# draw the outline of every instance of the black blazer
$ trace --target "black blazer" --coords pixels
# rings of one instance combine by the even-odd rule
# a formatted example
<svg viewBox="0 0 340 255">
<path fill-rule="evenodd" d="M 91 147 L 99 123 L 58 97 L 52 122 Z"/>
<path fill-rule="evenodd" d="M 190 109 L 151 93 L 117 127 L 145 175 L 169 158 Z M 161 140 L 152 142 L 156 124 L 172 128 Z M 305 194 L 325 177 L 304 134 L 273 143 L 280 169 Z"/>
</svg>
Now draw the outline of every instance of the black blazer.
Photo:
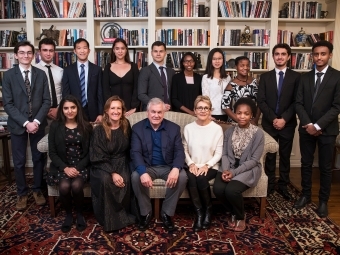
<svg viewBox="0 0 340 255">
<path fill-rule="evenodd" d="M 52 175 L 56 175 L 59 171 L 63 172 L 65 168 L 69 166 L 67 163 L 66 153 L 65 136 L 65 125 L 62 123 L 57 121 L 53 121 L 50 127 L 48 138 L 49 154 L 51 161 L 50 167 L 50 171 Z M 90 161 L 89 157 L 90 133 L 87 138 L 82 137 L 82 149 L 83 151 L 79 158 L 81 159 L 76 167 L 77 170 L 83 170 L 89 165 Z"/>
<path fill-rule="evenodd" d="M 89 121 L 95 121 L 98 115 L 103 115 L 103 108 L 104 104 L 103 100 L 102 81 L 102 71 L 100 67 L 90 62 L 89 61 L 89 66 L 87 82 L 87 94 L 89 117 L 90 117 Z M 63 90 L 62 94 L 63 98 L 67 95 L 71 94 L 77 98 L 81 103 L 81 92 L 79 75 L 77 66 L 77 62 L 65 68 L 64 71 L 62 80 Z"/>
<path fill-rule="evenodd" d="M 299 132 L 306 132 L 306 130 L 302 128 L 302 126 L 310 123 L 316 123 L 322 130 L 322 135 L 338 135 L 339 131 L 338 116 L 340 112 L 340 71 L 337 70 L 329 66 L 323 78 L 316 96 L 314 103 L 313 102 L 313 97 L 315 81 L 315 70 L 312 70 L 302 76 L 298 89 L 296 99 L 296 111 L 300 120 Z"/>
<path fill-rule="evenodd" d="M 271 130 L 273 133 L 278 131 L 273 127 L 273 120 L 278 117 L 282 117 L 286 122 L 285 127 L 291 127 L 295 128 L 297 124 L 295 108 L 295 99 L 301 75 L 298 73 L 290 69 L 286 69 L 286 70 L 280 96 L 279 109 L 278 115 L 275 112 L 278 99 L 278 92 L 276 76 L 275 69 L 271 70 L 271 71 L 261 74 L 258 91 L 257 99 L 257 103 L 262 113 L 262 126 L 266 128 L 266 130 Z"/>
</svg>

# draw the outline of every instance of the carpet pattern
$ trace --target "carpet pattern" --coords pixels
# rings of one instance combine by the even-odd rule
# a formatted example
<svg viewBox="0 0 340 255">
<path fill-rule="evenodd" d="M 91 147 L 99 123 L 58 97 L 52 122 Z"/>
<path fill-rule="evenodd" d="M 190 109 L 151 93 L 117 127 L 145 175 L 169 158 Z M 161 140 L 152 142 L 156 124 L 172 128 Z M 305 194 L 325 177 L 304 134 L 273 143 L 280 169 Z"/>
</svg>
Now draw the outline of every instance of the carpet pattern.
<svg viewBox="0 0 340 255">
<path fill-rule="evenodd" d="M 301 210 L 292 209 L 292 202 L 286 202 L 276 193 L 268 199 L 266 217 L 263 221 L 259 217 L 259 206 L 255 199 L 246 199 L 246 217 L 247 227 L 244 232 L 238 233 L 231 230 L 228 226 L 225 212 L 221 205 L 214 205 L 214 217 L 211 229 L 195 233 L 191 229 L 194 217 L 193 208 L 189 205 L 180 204 L 173 219 L 177 227 L 176 231 L 168 232 L 163 228 L 161 222 L 153 220 L 150 228 L 144 232 L 139 231 L 135 225 L 110 233 L 105 233 L 94 217 L 91 206 L 91 201 L 87 199 L 85 216 L 88 226 L 86 230 L 80 233 L 73 227 L 69 233 L 65 234 L 59 230 L 65 214 L 61 211 L 56 218 L 51 218 L 48 205 L 42 206 L 35 205 L 32 194 L 29 195 L 28 208 L 22 212 L 15 211 L 16 195 L 16 185 L 6 186 L 0 192 L 0 254 L 40 254 L 72 254 L 77 255 L 81 254 L 92 255 L 97 254 L 166 255 L 170 254 L 179 255 L 188 255 L 273 254 L 340 254 L 340 228 L 329 219 L 320 219 L 315 212 L 316 206 L 312 204 Z M 291 185 L 289 189 L 292 195 L 297 196 L 298 192 Z"/>
</svg>

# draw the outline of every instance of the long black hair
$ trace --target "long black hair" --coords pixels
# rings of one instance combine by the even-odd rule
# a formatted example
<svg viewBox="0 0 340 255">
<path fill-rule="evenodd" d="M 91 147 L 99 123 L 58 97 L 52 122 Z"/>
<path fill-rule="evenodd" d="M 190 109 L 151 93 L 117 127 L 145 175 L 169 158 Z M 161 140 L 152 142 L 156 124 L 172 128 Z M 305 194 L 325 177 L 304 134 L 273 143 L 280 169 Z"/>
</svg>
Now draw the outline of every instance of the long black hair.
<svg viewBox="0 0 340 255">
<path fill-rule="evenodd" d="M 220 68 L 220 78 L 222 79 L 227 77 L 228 75 L 225 70 L 225 57 L 222 50 L 218 48 L 214 48 L 209 52 L 207 62 L 205 73 L 208 77 L 209 78 L 213 79 L 214 75 L 214 68 L 212 64 L 213 55 L 217 52 L 221 54 L 222 55 L 223 63 L 221 67 Z"/>
</svg>

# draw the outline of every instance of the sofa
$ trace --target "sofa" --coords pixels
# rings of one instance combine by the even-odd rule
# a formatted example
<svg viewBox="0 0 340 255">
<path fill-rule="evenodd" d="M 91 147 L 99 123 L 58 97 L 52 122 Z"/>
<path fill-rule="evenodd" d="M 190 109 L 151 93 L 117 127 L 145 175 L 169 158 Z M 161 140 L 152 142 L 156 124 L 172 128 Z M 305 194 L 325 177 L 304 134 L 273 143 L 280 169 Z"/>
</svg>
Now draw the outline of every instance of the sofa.
<svg viewBox="0 0 340 255">
<path fill-rule="evenodd" d="M 265 218 L 265 212 L 268 180 L 263 168 L 262 166 L 262 173 L 258 183 L 255 187 L 249 189 L 243 193 L 243 197 L 255 197 L 259 199 L 260 207 L 260 218 Z M 154 209 L 155 217 L 159 220 L 160 206 L 160 200 L 165 197 L 165 181 L 157 178 L 154 182 L 153 189 L 150 189 L 150 196 L 154 201 Z M 189 123 L 193 122 L 196 118 L 190 115 L 182 113 L 174 112 L 166 112 L 165 118 L 178 124 L 181 128 L 181 133 L 183 133 L 184 126 Z M 278 151 L 278 143 L 270 136 L 265 132 L 265 140 L 264 151 L 261 160 L 263 166 L 264 158 L 267 152 L 273 153 Z M 55 198 L 59 196 L 59 192 L 58 187 L 54 186 L 48 186 L 48 198 L 52 217 L 55 217 Z M 130 122 L 131 126 L 138 122 L 147 117 L 146 112 L 139 112 L 131 115 L 128 118 Z M 48 134 L 38 143 L 38 150 L 42 152 L 48 152 Z M 87 198 L 91 196 L 91 190 L 90 185 L 86 185 L 84 189 L 84 194 Z M 188 190 L 185 190 L 181 196 L 181 198 L 189 198 Z M 220 124 L 224 130 L 230 126 L 226 124 Z M 210 180 L 211 190 L 214 180 Z M 212 196 L 214 197 L 213 191 Z"/>
</svg>

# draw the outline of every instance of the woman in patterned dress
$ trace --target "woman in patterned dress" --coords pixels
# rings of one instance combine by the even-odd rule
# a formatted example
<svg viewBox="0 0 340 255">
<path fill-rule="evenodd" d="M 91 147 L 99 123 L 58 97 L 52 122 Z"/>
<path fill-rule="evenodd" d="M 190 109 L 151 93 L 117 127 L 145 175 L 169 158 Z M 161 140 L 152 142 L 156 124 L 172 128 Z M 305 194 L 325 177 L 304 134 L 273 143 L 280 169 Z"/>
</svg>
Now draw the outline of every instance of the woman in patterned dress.
<svg viewBox="0 0 340 255">
<path fill-rule="evenodd" d="M 222 108 L 229 117 L 228 122 L 237 122 L 236 114 L 233 111 L 233 106 L 240 98 L 247 97 L 251 98 L 256 103 L 258 89 L 257 85 L 257 81 L 255 78 L 248 76 L 250 69 L 250 60 L 244 56 L 240 56 L 235 59 L 235 63 L 237 72 L 237 76 L 229 83 L 225 90 L 223 95 L 221 105 L 222 103 Z M 252 119 L 252 124 L 257 125 L 261 113 L 258 107 L 257 113 L 253 120 Z"/>
<path fill-rule="evenodd" d="M 54 183 L 59 185 L 60 200 L 64 209 L 66 210 L 66 216 L 60 230 L 65 233 L 70 231 L 73 223 L 72 208 L 72 196 L 77 214 L 76 221 L 76 229 L 81 232 L 87 227 L 86 222 L 82 214 L 83 201 L 84 195 L 83 191 L 84 183 L 88 180 L 89 150 L 90 138 L 92 127 L 89 123 L 84 120 L 84 114 L 80 103 L 74 96 L 69 95 L 61 100 L 57 114 L 57 119 L 51 123 L 48 139 L 49 151 L 49 155 L 51 159 L 50 170 L 49 176 L 54 176 Z"/>
</svg>

